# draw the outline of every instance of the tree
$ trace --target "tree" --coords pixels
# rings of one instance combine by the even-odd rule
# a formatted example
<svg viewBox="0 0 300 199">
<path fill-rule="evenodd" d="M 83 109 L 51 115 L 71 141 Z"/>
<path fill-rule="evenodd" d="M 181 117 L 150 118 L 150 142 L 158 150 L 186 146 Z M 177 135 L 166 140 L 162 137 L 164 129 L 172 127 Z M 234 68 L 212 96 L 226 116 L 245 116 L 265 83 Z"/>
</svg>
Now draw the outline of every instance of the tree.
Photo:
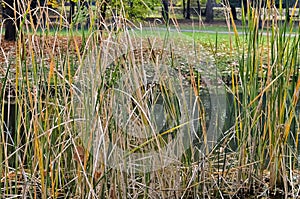
<svg viewBox="0 0 300 199">
<path fill-rule="evenodd" d="M 105 27 L 105 23 L 107 19 L 107 10 L 111 11 L 112 22 L 113 26 L 115 26 L 117 21 L 119 17 L 123 19 L 125 18 L 131 20 L 136 20 L 143 19 L 148 13 L 144 11 L 151 10 L 153 10 L 157 5 L 161 5 L 162 0 L 153 0 L 149 1 L 143 0 L 121 0 L 123 1 L 117 0 L 104 0 L 100 1 L 96 1 L 96 6 L 99 13 L 98 15 L 99 17 L 99 29 L 104 31 Z M 112 27 L 115 29 L 117 27 Z M 124 20 L 121 21 L 124 22 Z"/>
<path fill-rule="evenodd" d="M 186 13 L 185 19 L 190 19 L 191 14 L 190 10 L 191 12 L 191 1 L 189 0 L 187 0 L 187 4 Z"/>
<path fill-rule="evenodd" d="M 201 7 L 200 0 L 197 0 L 197 9 L 198 15 L 202 16 L 201 15 Z"/>
<path fill-rule="evenodd" d="M 183 7 L 183 17 L 186 19 L 190 19 L 191 14 L 190 9 L 191 11 L 191 0 L 186 0 L 188 1 L 184 0 L 182 1 Z"/>
<path fill-rule="evenodd" d="M 169 13 L 168 0 L 162 0 L 162 16 L 166 24 L 170 23 L 169 22 Z"/>
<path fill-rule="evenodd" d="M 186 15 L 186 0 L 182 0 L 183 10 L 183 14 L 182 12 L 184 19 Z"/>
<path fill-rule="evenodd" d="M 5 34 L 4 39 L 8 41 L 16 41 L 17 33 L 17 29 L 19 29 L 20 25 L 20 20 L 21 22 L 20 16 L 18 10 L 18 1 L 14 0 L 4 0 L 4 11 L 3 16 L 5 20 Z"/>
<path fill-rule="evenodd" d="M 237 13 L 236 8 L 238 7 L 242 7 L 242 5 L 245 5 L 244 9 L 245 8 L 247 8 L 247 0 L 229 0 L 229 4 L 231 13 L 234 20 L 237 20 Z"/>
<path fill-rule="evenodd" d="M 77 13 L 79 10 L 83 11 L 85 7 L 87 12 L 86 14 L 85 12 L 86 22 L 86 27 L 87 29 L 90 25 L 90 17 L 88 11 L 89 13 L 89 4 L 88 0 L 70 0 L 70 9 L 69 18 L 69 22 L 70 24 L 73 20 L 75 13 L 75 6 L 77 6 Z"/>
<path fill-rule="evenodd" d="M 232 16 L 234 20 L 237 20 L 237 14 L 236 7 L 232 5 L 230 5 Z"/>
<path fill-rule="evenodd" d="M 71 0 L 70 3 L 69 19 L 69 23 L 71 23 L 73 18 L 73 16 L 75 13 L 75 8 L 76 2 Z"/>
<path fill-rule="evenodd" d="M 21 1 L 15 0 L 3 0 L 3 16 L 5 23 L 5 34 L 4 39 L 8 41 L 16 41 L 17 37 L 17 30 L 20 30 L 20 27 L 22 19 L 22 8 Z M 37 5 L 37 0 L 31 0 L 30 3 L 30 9 L 32 10 L 36 9 Z M 37 17 L 30 12 L 30 14 L 33 20 L 33 24 L 36 25 L 37 23 Z"/>
<path fill-rule="evenodd" d="M 214 0 L 207 0 L 205 12 L 206 17 L 205 21 L 209 23 L 209 22 L 213 21 L 213 3 L 212 1 Z"/>
<path fill-rule="evenodd" d="M 99 6 L 100 8 L 100 24 L 99 29 L 102 30 L 104 29 L 104 25 L 106 17 L 106 13 L 108 4 L 108 1 L 102 1 Z"/>
</svg>

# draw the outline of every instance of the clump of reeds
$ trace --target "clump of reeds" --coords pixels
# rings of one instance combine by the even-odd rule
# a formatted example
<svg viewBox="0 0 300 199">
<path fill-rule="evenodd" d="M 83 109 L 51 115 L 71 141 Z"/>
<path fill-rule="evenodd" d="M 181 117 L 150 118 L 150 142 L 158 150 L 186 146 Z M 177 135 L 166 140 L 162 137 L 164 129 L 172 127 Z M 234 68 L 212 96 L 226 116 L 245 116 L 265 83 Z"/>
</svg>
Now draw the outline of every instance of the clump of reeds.
<svg viewBox="0 0 300 199">
<path fill-rule="evenodd" d="M 275 194 L 295 197 L 299 188 L 296 175 L 298 170 L 298 145 L 299 123 L 299 109 L 297 113 L 297 107 L 299 107 L 299 87 L 300 83 L 299 74 L 299 29 L 296 22 L 292 20 L 289 22 L 283 18 L 282 11 L 277 9 L 271 2 L 267 1 L 264 9 L 262 4 L 257 5 L 253 8 L 248 5 L 249 13 L 243 13 L 244 34 L 239 36 L 236 33 L 236 44 L 240 55 L 239 64 L 235 70 L 239 71 L 238 77 L 232 72 L 232 92 L 235 93 L 234 101 L 234 106 L 236 122 L 233 130 L 236 136 L 237 150 L 239 154 L 238 159 L 237 183 L 240 184 L 241 192 L 248 191 L 253 194 L 265 193 L 262 195 Z M 294 14 L 296 7 L 292 8 L 292 19 Z"/>
</svg>

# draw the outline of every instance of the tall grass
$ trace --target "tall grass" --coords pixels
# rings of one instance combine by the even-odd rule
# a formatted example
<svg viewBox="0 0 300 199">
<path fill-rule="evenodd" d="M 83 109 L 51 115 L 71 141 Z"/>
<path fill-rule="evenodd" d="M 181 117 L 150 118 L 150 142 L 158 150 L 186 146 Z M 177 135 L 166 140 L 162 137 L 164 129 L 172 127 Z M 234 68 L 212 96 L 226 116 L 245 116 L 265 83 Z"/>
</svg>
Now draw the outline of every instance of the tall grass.
<svg viewBox="0 0 300 199">
<path fill-rule="evenodd" d="M 137 27 L 125 18 L 121 10 L 114 20 L 117 29 L 111 28 L 109 23 L 103 24 L 104 30 L 98 30 L 96 22 L 97 10 L 90 10 L 92 28 L 84 31 L 75 28 L 84 21 L 79 14 L 73 24 L 68 24 L 66 7 L 56 12 L 58 19 L 53 27 L 51 23 L 37 27 L 33 25 L 28 6 L 24 2 L 23 7 L 28 16 L 24 17 L 15 47 L 15 54 L 6 53 L 6 62 L 0 64 L 5 72 L 1 80 L 1 142 L 0 149 L 1 197 L 58 198 L 152 198 L 244 197 L 247 193 L 267 196 L 279 189 L 285 193 L 298 194 L 299 188 L 297 184 L 298 155 L 299 110 L 297 110 L 300 84 L 299 77 L 299 34 L 290 34 L 287 24 L 277 21 L 275 16 L 272 20 L 263 20 L 264 32 L 258 28 L 258 19 L 254 11 L 243 17 L 245 36 L 236 35 L 236 51 L 240 56 L 234 58 L 238 63 L 232 70 L 232 85 L 226 85 L 231 100 L 227 112 L 234 112 L 232 118 L 225 117 L 223 85 L 218 73 L 219 59 L 218 54 L 219 44 L 217 38 L 209 51 L 194 40 L 179 33 L 161 32 L 154 29 L 143 33 L 143 27 Z M 269 8 L 268 17 L 276 15 L 274 8 Z M 38 16 L 38 25 L 44 19 Z M 221 133 L 223 126 L 226 131 Z"/>
<path fill-rule="evenodd" d="M 235 100 L 234 100 L 236 120 L 234 130 L 237 137 L 237 141 L 239 154 L 239 165 L 241 168 L 238 172 L 238 182 L 244 188 L 257 192 L 256 188 L 259 183 L 263 188 L 267 177 L 270 191 L 275 194 L 281 193 L 286 197 L 291 196 L 296 198 L 298 187 L 294 177 L 298 166 L 298 145 L 299 123 L 299 114 L 296 109 L 299 104 L 299 86 L 300 82 L 299 75 L 299 27 L 298 33 L 294 34 L 292 28 L 297 22 L 279 21 L 278 10 L 269 2 L 267 2 L 267 9 L 260 22 L 260 18 L 257 9 L 252 9 L 247 14 L 243 12 L 243 21 L 245 25 L 245 36 L 236 36 L 236 42 L 240 55 L 239 64 L 236 69 L 239 71 L 239 77 L 232 75 L 232 90 L 235 94 Z M 263 5 L 256 5 L 259 8 Z"/>
</svg>

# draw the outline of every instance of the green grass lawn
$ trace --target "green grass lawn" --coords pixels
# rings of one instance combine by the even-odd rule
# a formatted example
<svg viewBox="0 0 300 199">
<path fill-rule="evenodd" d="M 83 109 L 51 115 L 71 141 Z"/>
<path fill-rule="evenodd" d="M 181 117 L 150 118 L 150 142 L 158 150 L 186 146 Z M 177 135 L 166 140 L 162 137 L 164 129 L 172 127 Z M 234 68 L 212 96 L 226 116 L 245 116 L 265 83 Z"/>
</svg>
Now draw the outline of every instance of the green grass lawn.
<svg viewBox="0 0 300 199">
<path fill-rule="evenodd" d="M 213 33 L 197 32 L 183 32 L 181 33 L 187 36 L 191 37 L 202 44 L 214 44 L 216 41 L 222 43 L 228 43 L 229 45 L 230 40 L 232 40 L 234 36 L 232 35 L 234 34 L 221 34 L 217 32 Z"/>
</svg>

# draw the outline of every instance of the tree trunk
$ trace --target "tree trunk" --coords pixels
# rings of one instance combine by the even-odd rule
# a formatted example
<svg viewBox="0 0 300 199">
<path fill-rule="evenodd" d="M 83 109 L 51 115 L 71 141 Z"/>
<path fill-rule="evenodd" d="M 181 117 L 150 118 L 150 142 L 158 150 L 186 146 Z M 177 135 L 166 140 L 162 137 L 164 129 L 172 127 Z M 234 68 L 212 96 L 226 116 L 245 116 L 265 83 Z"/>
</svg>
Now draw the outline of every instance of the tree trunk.
<svg viewBox="0 0 300 199">
<path fill-rule="evenodd" d="M 183 8 L 183 18 L 185 18 L 186 14 L 186 0 L 182 0 Z"/>
<path fill-rule="evenodd" d="M 73 16 L 75 12 L 75 7 L 76 3 L 72 1 L 70 1 L 70 6 L 69 19 L 69 23 L 71 23 L 73 19 Z"/>
<path fill-rule="evenodd" d="M 169 23 L 169 11 L 168 4 L 168 0 L 162 0 L 162 17 L 166 24 L 168 25 Z"/>
<path fill-rule="evenodd" d="M 197 0 L 197 11 L 199 16 L 201 16 L 201 7 L 200 0 Z"/>
<path fill-rule="evenodd" d="M 232 16 L 234 20 L 237 20 L 237 15 L 236 8 L 237 7 L 230 5 Z"/>
<path fill-rule="evenodd" d="M 206 7 L 206 12 L 205 10 L 206 17 L 205 21 L 208 22 L 208 23 L 213 21 L 213 7 L 212 0 L 207 0 Z"/>
<path fill-rule="evenodd" d="M 35 10 L 37 7 L 37 0 L 32 0 L 30 4 L 30 8 L 31 10 L 30 14 L 32 18 L 34 26 L 35 25 L 37 25 L 37 15 L 35 13 L 36 10 Z"/>
<path fill-rule="evenodd" d="M 20 20 L 18 12 L 18 1 L 14 0 L 4 0 L 5 6 L 3 16 L 5 20 L 5 34 L 4 39 L 8 41 L 16 41 L 17 34 L 17 30 L 20 26 Z M 16 9 L 16 13 L 15 11 Z"/>
<path fill-rule="evenodd" d="M 190 19 L 191 14 L 190 10 L 192 9 L 190 9 L 191 5 L 191 1 L 189 0 L 187 0 L 187 6 L 186 13 L 186 17 L 184 18 L 189 19 Z"/>
</svg>

